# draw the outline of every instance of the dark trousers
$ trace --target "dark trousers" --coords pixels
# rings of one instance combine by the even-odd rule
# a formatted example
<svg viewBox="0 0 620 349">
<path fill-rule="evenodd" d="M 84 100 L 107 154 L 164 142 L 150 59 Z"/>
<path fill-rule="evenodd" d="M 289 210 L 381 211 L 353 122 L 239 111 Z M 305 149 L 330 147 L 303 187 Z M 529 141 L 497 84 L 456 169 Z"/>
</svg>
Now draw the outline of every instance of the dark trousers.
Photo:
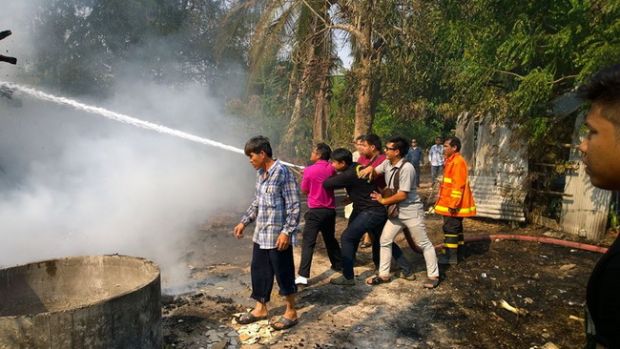
<svg viewBox="0 0 620 349">
<path fill-rule="evenodd" d="M 364 233 L 368 232 L 371 236 L 373 243 L 372 250 L 374 266 L 379 266 L 379 243 L 380 235 L 384 225 L 387 220 L 387 214 L 385 211 L 373 210 L 365 210 L 360 212 L 353 212 L 349 220 L 348 226 L 343 233 L 341 237 L 342 251 L 342 269 L 343 276 L 347 279 L 354 279 L 354 273 L 353 269 L 355 262 L 355 257 L 360 240 Z"/>
<path fill-rule="evenodd" d="M 254 243 L 251 267 L 252 293 L 250 297 L 263 304 L 269 302 L 271 293 L 273 288 L 274 275 L 279 287 L 279 294 L 285 296 L 296 293 L 297 289 L 294 280 L 295 276 L 294 271 L 293 250 L 291 245 L 285 251 L 279 251 L 276 249 L 260 249 L 259 245 Z"/>
<path fill-rule="evenodd" d="M 456 217 L 444 216 L 443 220 L 444 220 L 443 228 L 444 236 L 444 246 L 447 248 L 451 248 L 455 249 L 464 244 L 463 223 L 463 217 Z"/>
<path fill-rule="evenodd" d="M 335 209 L 321 208 L 314 208 L 307 211 L 304 216 L 305 222 L 303 233 L 302 248 L 302 252 L 300 264 L 298 272 L 299 275 L 308 278 L 310 275 L 310 270 L 314 251 L 319 231 L 321 232 L 331 264 L 332 269 L 338 270 L 341 269 L 341 252 L 339 244 L 335 236 L 335 225 L 336 213 Z"/>
<path fill-rule="evenodd" d="M 415 175 L 414 181 L 416 188 L 420 186 L 420 178 L 421 172 L 419 163 L 416 165 L 417 164 L 413 164 L 415 171 L 416 174 Z"/>
<path fill-rule="evenodd" d="M 342 275 L 348 279 L 352 279 L 354 275 L 353 270 L 353 266 L 355 266 L 355 257 L 360 240 L 364 233 L 368 232 L 372 239 L 372 261 L 375 266 L 375 269 L 379 269 L 380 256 L 381 245 L 380 240 L 383 227 L 387 221 L 387 212 L 382 222 L 376 230 L 366 230 L 358 237 L 360 226 L 368 225 L 375 225 L 375 215 L 370 216 L 368 214 L 362 215 L 361 221 L 357 219 L 361 212 L 352 211 L 349 220 L 349 224 L 340 238 L 342 242 Z M 400 268 L 408 275 L 411 271 L 412 265 L 397 244 L 392 244 L 392 256 Z M 345 272 L 345 259 L 351 263 L 349 271 Z M 378 211 L 361 211 L 363 212 L 374 212 L 376 215 Z M 345 244 L 347 245 L 345 253 Z M 373 218 L 368 220 L 369 217 Z"/>
</svg>

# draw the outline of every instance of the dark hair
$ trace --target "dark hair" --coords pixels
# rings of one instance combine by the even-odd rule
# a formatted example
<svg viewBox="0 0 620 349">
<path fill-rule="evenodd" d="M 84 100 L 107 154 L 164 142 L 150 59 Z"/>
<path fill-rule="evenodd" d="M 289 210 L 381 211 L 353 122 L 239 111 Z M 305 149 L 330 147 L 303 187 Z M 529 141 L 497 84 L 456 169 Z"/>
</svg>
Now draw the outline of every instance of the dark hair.
<svg viewBox="0 0 620 349">
<path fill-rule="evenodd" d="M 616 108 L 608 109 L 603 112 L 603 116 L 615 124 L 620 125 L 620 63 L 612 66 L 604 68 L 591 77 L 591 79 L 584 85 L 579 88 L 578 95 L 582 98 L 591 102 L 599 102 L 604 105 L 609 106 L 616 106 Z"/>
<path fill-rule="evenodd" d="M 326 144 L 324 143 L 318 143 L 315 148 L 315 149 L 319 155 L 320 153 L 320 159 L 325 160 L 329 160 L 330 157 L 332 152 L 331 148 Z"/>
<path fill-rule="evenodd" d="M 258 154 L 262 151 L 269 157 L 272 158 L 272 149 L 270 144 L 269 139 L 261 135 L 250 138 L 248 141 L 247 141 L 244 148 L 244 152 L 246 156 L 250 156 L 251 153 Z"/>
<path fill-rule="evenodd" d="M 365 136 L 366 135 L 361 135 L 357 137 L 356 136 L 355 141 L 360 141 L 364 140 Z"/>
<path fill-rule="evenodd" d="M 445 138 L 445 142 L 449 142 L 449 145 L 453 147 L 456 147 L 456 151 L 459 152 L 461 148 L 461 142 L 459 138 L 452 136 Z"/>
<path fill-rule="evenodd" d="M 344 162 L 348 165 L 352 165 L 352 153 L 348 150 L 344 148 L 338 148 L 333 151 L 331 155 L 331 159 L 334 161 Z"/>
<path fill-rule="evenodd" d="M 367 142 L 370 145 L 374 145 L 377 150 L 381 151 L 381 139 L 375 134 L 368 134 L 364 136 L 363 141 Z"/>
<path fill-rule="evenodd" d="M 386 144 L 388 143 L 392 143 L 396 149 L 398 149 L 401 157 L 405 157 L 408 152 L 409 149 L 408 140 L 402 137 L 398 136 L 397 137 L 393 137 L 388 140 Z"/>
</svg>

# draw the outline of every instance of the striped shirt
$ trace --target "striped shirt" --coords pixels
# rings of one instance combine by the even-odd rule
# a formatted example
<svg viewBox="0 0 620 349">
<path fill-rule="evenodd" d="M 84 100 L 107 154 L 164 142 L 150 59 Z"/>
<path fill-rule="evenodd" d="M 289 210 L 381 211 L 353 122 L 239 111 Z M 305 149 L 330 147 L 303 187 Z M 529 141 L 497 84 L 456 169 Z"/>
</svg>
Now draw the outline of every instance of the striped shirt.
<svg viewBox="0 0 620 349">
<path fill-rule="evenodd" d="M 259 245 L 261 249 L 276 249 L 276 242 L 281 232 L 289 235 L 293 244 L 296 240 L 295 233 L 297 232 L 300 220 L 300 205 L 298 185 L 292 172 L 284 165 L 278 159 L 266 173 L 263 169 L 258 169 L 255 198 L 240 221 L 246 226 L 255 220 L 256 224 L 252 240 Z"/>
</svg>

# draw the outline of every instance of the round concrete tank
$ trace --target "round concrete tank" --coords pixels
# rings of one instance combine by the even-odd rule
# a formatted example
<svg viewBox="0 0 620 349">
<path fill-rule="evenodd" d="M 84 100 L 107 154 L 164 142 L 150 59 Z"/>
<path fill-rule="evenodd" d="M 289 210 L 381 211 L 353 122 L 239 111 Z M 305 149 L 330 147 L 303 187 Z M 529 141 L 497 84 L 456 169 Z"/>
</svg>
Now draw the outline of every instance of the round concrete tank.
<svg viewBox="0 0 620 349">
<path fill-rule="evenodd" d="M 102 256 L 73 257 L 36 263 L 0 270 L 0 348 L 161 348 L 161 338 L 160 275 L 158 267 L 153 263 L 144 259 L 124 256 Z"/>
</svg>

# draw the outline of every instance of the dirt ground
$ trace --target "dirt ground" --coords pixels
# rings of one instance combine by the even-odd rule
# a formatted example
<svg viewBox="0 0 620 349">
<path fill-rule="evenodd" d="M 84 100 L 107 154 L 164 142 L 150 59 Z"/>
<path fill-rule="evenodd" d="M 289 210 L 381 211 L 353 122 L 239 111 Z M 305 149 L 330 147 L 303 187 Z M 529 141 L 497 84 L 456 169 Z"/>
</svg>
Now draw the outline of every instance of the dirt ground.
<svg viewBox="0 0 620 349">
<path fill-rule="evenodd" d="M 191 269 L 194 289 L 187 294 L 164 297 L 163 314 L 164 347 L 169 348 L 476 348 L 583 348 L 585 288 L 589 274 L 600 254 L 529 242 L 502 241 L 466 244 L 465 260 L 456 266 L 441 268 L 441 283 L 437 289 L 427 290 L 422 287 L 425 274 L 423 258 L 408 247 L 401 234 L 399 244 L 416 267 L 417 281 L 394 279 L 391 283 L 375 286 L 364 285 L 364 279 L 374 273 L 369 249 L 360 249 L 355 270 L 357 282 L 356 286 L 337 286 L 329 284 L 329 279 L 336 274 L 330 270 L 323 243 L 319 240 L 312 266 L 310 284 L 298 292 L 299 324 L 291 329 L 272 333 L 266 320 L 242 327 L 232 320 L 233 315 L 251 309 L 249 264 L 251 253 L 251 225 L 245 238 L 239 241 L 232 237 L 231 230 L 241 216 L 240 212 L 223 214 L 197 232 L 195 240 L 188 248 L 187 265 Z M 560 233 L 536 226 L 519 226 L 480 219 L 465 219 L 465 235 L 508 233 L 563 237 Z M 430 215 L 427 219 L 427 229 L 434 244 L 442 242 L 440 216 Z M 284 305 L 275 285 L 270 315 L 274 316 L 283 313 Z M 347 221 L 341 217 L 337 220 L 337 234 L 342 233 Z M 294 249 L 296 264 L 301 252 L 299 246 Z"/>
</svg>

